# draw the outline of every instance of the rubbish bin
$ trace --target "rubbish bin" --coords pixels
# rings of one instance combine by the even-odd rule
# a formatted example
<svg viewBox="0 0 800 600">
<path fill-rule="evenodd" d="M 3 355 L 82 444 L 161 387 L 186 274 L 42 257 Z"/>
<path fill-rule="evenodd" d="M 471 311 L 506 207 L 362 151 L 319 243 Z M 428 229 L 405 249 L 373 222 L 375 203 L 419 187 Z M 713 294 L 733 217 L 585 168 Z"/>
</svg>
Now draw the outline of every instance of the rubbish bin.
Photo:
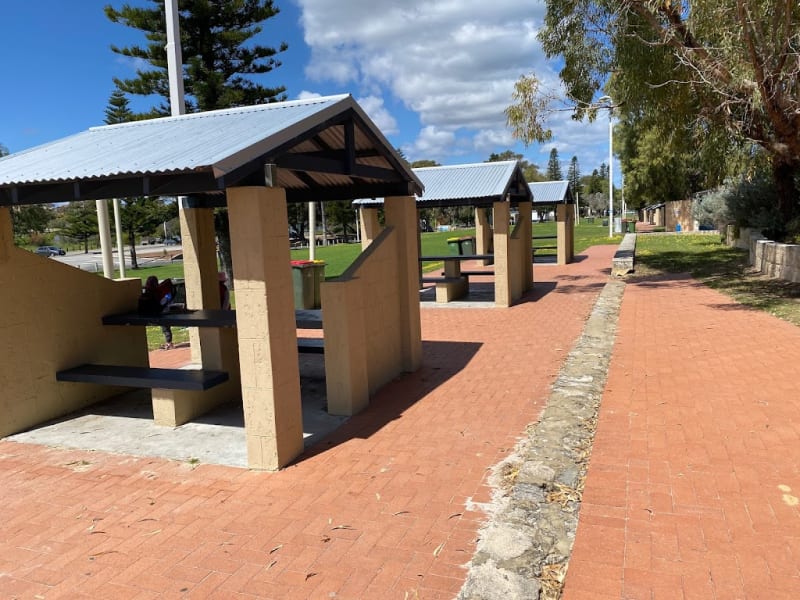
<svg viewBox="0 0 800 600">
<path fill-rule="evenodd" d="M 295 309 L 309 309 L 314 308 L 314 262 L 306 260 L 295 260 L 291 261 Z"/>
<path fill-rule="evenodd" d="M 460 254 L 465 255 L 474 255 L 476 246 L 474 237 L 467 236 L 460 238 L 460 242 L 461 250 Z"/>
<path fill-rule="evenodd" d="M 325 280 L 325 261 L 317 259 L 317 260 L 312 261 L 313 283 L 314 296 L 313 307 L 317 309 L 322 307 L 321 306 L 320 283 Z"/>
<path fill-rule="evenodd" d="M 635 233 L 636 231 L 635 224 L 636 226 L 636 221 L 634 220 L 628 220 L 627 223 L 627 232 L 630 233 Z"/>
<path fill-rule="evenodd" d="M 447 242 L 450 255 L 458 255 L 462 254 L 461 249 L 461 242 L 460 238 L 454 237 L 452 238 L 447 238 Z"/>
</svg>

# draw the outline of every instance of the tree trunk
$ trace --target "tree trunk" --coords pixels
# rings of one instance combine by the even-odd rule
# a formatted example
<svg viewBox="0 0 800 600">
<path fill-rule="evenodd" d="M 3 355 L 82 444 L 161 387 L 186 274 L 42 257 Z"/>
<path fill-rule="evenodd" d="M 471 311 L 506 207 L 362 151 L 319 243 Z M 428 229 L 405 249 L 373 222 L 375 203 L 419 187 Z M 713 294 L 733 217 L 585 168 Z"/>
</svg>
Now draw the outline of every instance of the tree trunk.
<svg viewBox="0 0 800 600">
<path fill-rule="evenodd" d="M 778 209 L 781 216 L 783 234 L 787 233 L 787 229 L 792 220 L 797 216 L 798 192 L 795 186 L 795 177 L 800 169 L 800 165 L 792 161 L 780 161 L 777 157 L 773 157 L 773 178 L 777 195 Z"/>
<path fill-rule="evenodd" d="M 129 231 L 128 234 L 129 242 L 131 250 L 131 269 L 139 269 L 137 258 L 135 244 L 135 234 L 133 231 Z"/>
<path fill-rule="evenodd" d="M 215 232 L 218 240 L 219 248 L 219 259 L 221 268 L 227 277 L 227 286 L 230 290 L 234 289 L 234 276 L 232 266 L 231 245 L 228 210 L 227 208 L 219 208 L 214 211 Z"/>
</svg>

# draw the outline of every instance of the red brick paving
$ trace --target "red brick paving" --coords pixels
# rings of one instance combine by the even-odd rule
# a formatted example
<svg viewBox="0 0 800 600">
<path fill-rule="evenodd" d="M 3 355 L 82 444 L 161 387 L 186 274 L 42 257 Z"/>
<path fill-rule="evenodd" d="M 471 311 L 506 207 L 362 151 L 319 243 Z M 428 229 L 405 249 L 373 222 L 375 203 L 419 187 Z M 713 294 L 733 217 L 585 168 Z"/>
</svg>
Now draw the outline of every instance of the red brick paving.
<svg viewBox="0 0 800 600">
<path fill-rule="evenodd" d="M 564 598 L 570 600 L 590 598 L 661 599 L 800 598 L 800 466 L 797 459 L 800 448 L 800 329 L 762 312 L 749 310 L 689 278 L 676 277 L 669 280 L 629 283 L 625 290 L 615 346 L 591 458 L 575 545 L 567 574 Z"/>
<path fill-rule="evenodd" d="M 423 309 L 422 319 L 424 346 L 423 368 L 380 389 L 369 408 L 303 455 L 294 465 L 274 474 L 210 465 L 192 466 L 186 463 L 0 441 L 0 588 L 2 598 L 274 598 L 283 600 L 321 598 L 453 598 L 466 576 L 462 566 L 473 556 L 477 529 L 485 515 L 468 503 L 489 501 L 488 469 L 507 455 L 528 423 L 537 418 L 566 353 L 570 350 L 608 275 L 613 246 L 593 248 L 582 261 L 563 267 L 535 267 L 536 289 L 524 302 L 509 309 Z M 157 363 L 186 361 L 185 349 L 158 352 Z M 776 567 L 789 568 L 779 555 L 770 557 Z"/>
</svg>

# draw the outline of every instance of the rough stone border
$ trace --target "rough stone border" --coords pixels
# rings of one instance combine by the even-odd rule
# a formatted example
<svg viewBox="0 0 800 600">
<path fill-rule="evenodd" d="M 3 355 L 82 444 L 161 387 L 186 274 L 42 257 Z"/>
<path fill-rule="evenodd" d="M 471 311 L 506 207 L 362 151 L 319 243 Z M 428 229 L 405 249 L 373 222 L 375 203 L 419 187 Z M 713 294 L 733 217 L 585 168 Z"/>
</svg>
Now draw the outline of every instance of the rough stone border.
<svg viewBox="0 0 800 600">
<path fill-rule="evenodd" d="M 596 426 L 600 402 L 607 377 L 625 282 L 610 278 L 599 296 L 581 336 L 571 351 L 554 384 L 540 420 L 528 426 L 525 437 L 518 443 L 513 454 L 493 468 L 490 480 L 493 489 L 493 501 L 477 507 L 489 513 L 489 521 L 481 528 L 476 553 L 470 563 L 466 581 L 456 598 L 460 600 L 559 599 L 575 536 L 584 482 Z"/>
</svg>

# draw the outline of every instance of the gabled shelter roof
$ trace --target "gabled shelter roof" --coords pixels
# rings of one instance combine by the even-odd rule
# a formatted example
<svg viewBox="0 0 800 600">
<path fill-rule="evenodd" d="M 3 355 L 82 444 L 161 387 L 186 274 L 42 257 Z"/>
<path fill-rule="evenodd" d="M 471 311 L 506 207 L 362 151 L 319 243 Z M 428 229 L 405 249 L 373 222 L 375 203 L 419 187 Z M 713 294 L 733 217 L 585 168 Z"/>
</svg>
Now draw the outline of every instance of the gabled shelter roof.
<svg viewBox="0 0 800 600">
<path fill-rule="evenodd" d="M 508 201 L 515 204 L 533 199 L 523 173 L 517 160 L 419 168 L 412 169 L 424 187 L 424 193 L 417 195 L 417 208 L 460 206 L 490 206 L 493 202 Z M 367 198 L 356 201 L 359 205 L 382 204 L 383 198 Z"/>
<path fill-rule="evenodd" d="M 80 133 L 0 159 L 0 205 L 27 204 L 149 195 L 194 195 L 195 205 L 218 204 L 226 187 L 246 185 L 265 185 L 265 177 L 273 185 L 286 188 L 287 201 L 326 201 L 377 195 L 421 195 L 423 185 L 351 96 L 341 95 L 296 101 L 264 104 L 96 127 Z M 271 163 L 278 169 L 265 169 Z"/>
<path fill-rule="evenodd" d="M 574 201 L 569 181 L 565 180 L 559 181 L 532 182 L 528 184 L 534 197 L 534 204 L 559 204 L 561 203 L 570 204 L 574 203 Z"/>
</svg>

